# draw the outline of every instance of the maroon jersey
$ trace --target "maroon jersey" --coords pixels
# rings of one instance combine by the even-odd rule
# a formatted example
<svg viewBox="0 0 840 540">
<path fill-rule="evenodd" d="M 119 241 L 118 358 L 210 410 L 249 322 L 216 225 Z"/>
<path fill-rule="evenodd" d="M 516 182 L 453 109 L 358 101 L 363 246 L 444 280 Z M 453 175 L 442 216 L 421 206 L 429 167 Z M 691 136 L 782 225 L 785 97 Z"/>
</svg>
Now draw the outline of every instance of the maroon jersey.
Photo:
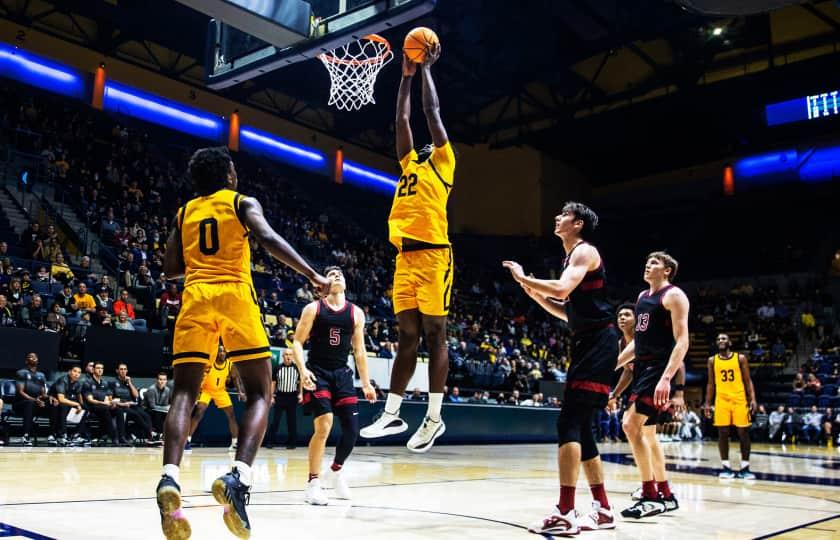
<svg viewBox="0 0 840 540">
<path fill-rule="evenodd" d="M 667 362 L 675 345 L 670 312 L 662 304 L 663 296 L 674 286 L 669 284 L 651 294 L 647 290 L 641 293 L 636 305 L 636 325 L 634 334 L 635 350 L 635 358 L 640 361 L 650 361 Z"/>
<path fill-rule="evenodd" d="M 310 335 L 310 349 L 307 363 L 329 370 L 333 370 L 346 366 L 349 353 L 352 346 L 352 337 L 355 325 L 354 316 L 355 311 L 354 306 L 351 302 L 345 300 L 345 305 L 338 310 L 333 310 L 324 299 L 318 301 L 317 312 Z"/>
</svg>

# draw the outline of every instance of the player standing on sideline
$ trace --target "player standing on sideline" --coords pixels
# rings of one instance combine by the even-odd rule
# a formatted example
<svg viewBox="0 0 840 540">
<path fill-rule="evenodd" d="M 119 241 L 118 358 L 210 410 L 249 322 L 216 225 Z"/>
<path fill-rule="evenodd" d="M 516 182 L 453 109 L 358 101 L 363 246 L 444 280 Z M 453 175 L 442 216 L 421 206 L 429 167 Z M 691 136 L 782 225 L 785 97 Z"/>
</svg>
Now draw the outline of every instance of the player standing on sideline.
<svg viewBox="0 0 840 540">
<path fill-rule="evenodd" d="M 572 334 L 572 349 L 563 404 L 557 423 L 559 441 L 558 462 L 560 485 L 560 502 L 549 515 L 529 528 L 532 533 L 573 536 L 583 530 L 615 528 L 615 524 L 604 486 L 603 468 L 592 429 L 594 412 L 606 406 L 618 352 L 618 337 L 615 332 L 612 309 L 607 301 L 605 268 L 599 250 L 584 240 L 597 228 L 598 217 L 591 209 L 581 203 L 567 202 L 555 220 L 555 234 L 562 239 L 566 257 L 559 280 L 539 280 L 525 274 L 520 264 L 512 261 L 502 262 L 528 295 L 549 313 L 568 321 Z M 593 496 L 592 511 L 578 516 L 575 509 L 575 491 L 581 465 L 584 470 Z"/>
<path fill-rule="evenodd" d="M 240 397 L 245 397 L 236 371 L 231 369 L 232 365 L 231 360 L 227 358 L 224 347 L 220 345 L 216 356 L 211 364 L 207 365 L 205 375 L 200 389 L 200 393 L 192 415 L 189 434 L 185 448 L 186 452 L 191 452 L 191 438 L 201 421 L 208 407 L 211 400 L 215 403 L 216 407 L 226 415 L 231 436 L 231 444 L 228 451 L 237 450 L 238 427 L 233 408 L 233 403 L 227 390 L 227 381 L 229 377 L 233 379 Z"/>
<path fill-rule="evenodd" d="M 246 511 L 252 477 L 251 467 L 265 432 L 271 395 L 271 371 L 269 343 L 263 327 L 251 277 L 249 235 L 253 236 L 271 255 L 307 278 L 319 292 L 326 293 L 330 282 L 313 270 L 293 248 L 273 230 L 266 220 L 259 201 L 236 193 L 238 181 L 234 165 L 225 147 L 198 149 L 190 159 L 188 170 L 198 196 L 180 208 L 167 243 L 163 272 L 171 279 L 185 274 L 183 305 L 175 326 L 173 349 L 174 385 L 170 409 L 166 419 L 163 475 L 156 489 L 163 533 L 168 540 L 190 538 L 191 528 L 181 508 L 179 468 L 190 425 L 190 418 L 207 365 L 221 338 L 228 352 L 227 357 L 236 364 L 246 397 L 246 408 L 241 420 L 238 446 L 232 470 L 213 482 L 212 491 L 216 500 L 224 506 L 224 521 L 230 531 L 239 538 L 250 537 L 250 525 Z"/>
<path fill-rule="evenodd" d="M 357 398 L 353 380 L 353 370 L 347 366 L 348 355 L 352 347 L 365 398 L 371 403 L 376 403 L 375 391 L 369 380 L 364 341 L 365 314 L 362 309 L 345 299 L 346 284 L 342 270 L 336 266 L 325 268 L 326 279 L 331 280 L 330 293 L 323 299 L 308 304 L 303 310 L 294 336 L 293 353 L 305 392 L 303 400 L 305 410 L 314 416 L 314 433 L 309 444 L 309 478 L 305 493 L 305 502 L 315 505 L 328 505 L 328 498 L 322 489 L 319 477 L 325 448 L 333 423 L 333 415 L 337 416 L 341 424 L 341 436 L 338 442 L 331 470 L 337 498 L 351 499 L 350 491 L 341 472 L 344 464 L 354 448 L 359 432 Z M 311 336 L 311 345 L 308 361 L 304 364 L 303 345 Z"/>
<path fill-rule="evenodd" d="M 671 404 L 671 379 L 677 376 L 674 387 L 676 393 L 673 399 L 674 407 L 683 407 L 681 370 L 689 345 L 688 319 L 689 301 L 684 292 L 669 282 L 676 277 L 678 262 L 666 252 L 654 252 L 649 255 L 645 264 L 644 279 L 650 287 L 639 295 L 635 308 L 636 318 L 634 338 L 619 355 L 618 366 L 623 367 L 633 360 L 634 373 L 630 406 L 624 415 L 622 424 L 642 479 L 642 496 L 634 505 L 622 511 L 622 516 L 637 519 L 677 509 L 678 505 L 667 480 L 663 452 L 656 438 L 655 430 L 659 414 Z M 657 483 L 656 478 L 663 479 Z"/>
<path fill-rule="evenodd" d="M 748 361 L 744 355 L 732 352 L 730 337 L 722 332 L 717 338 L 719 352 L 708 359 L 708 377 L 706 400 L 703 406 L 704 412 L 707 417 L 711 416 L 709 405 L 714 398 L 714 425 L 718 428 L 719 439 L 718 444 L 723 469 L 719 477 L 725 479 L 737 478 L 754 481 L 755 476 L 749 469 L 751 445 L 749 430 L 751 426 L 751 416 L 757 408 L 754 386 L 751 380 Z M 729 458 L 730 425 L 736 427 L 741 449 L 741 468 L 736 474 L 731 468 Z"/>
<path fill-rule="evenodd" d="M 425 146 L 418 154 L 414 149 L 413 135 L 409 124 L 411 84 L 418 66 L 403 56 L 403 72 L 397 100 L 396 135 L 396 149 L 402 171 L 389 216 L 389 239 L 398 251 L 393 282 L 393 303 L 399 326 L 399 345 L 391 376 L 389 390 L 383 414 L 372 424 L 360 430 L 363 438 L 376 438 L 404 432 L 408 426 L 398 415 L 407 385 L 415 370 L 421 330 L 424 334 L 430 358 L 429 365 L 430 392 L 427 413 L 421 426 L 408 441 L 407 446 L 412 452 L 427 452 L 445 431 L 445 425 L 441 418 L 441 409 L 449 365 L 446 337 L 446 319 L 449 311 L 453 274 L 453 256 L 448 236 L 447 201 L 454 183 L 455 155 L 441 119 L 437 92 L 430 68 L 440 56 L 441 51 L 439 43 L 431 48 L 424 63 L 419 66 L 421 72 L 423 109 L 433 144 Z"/>
</svg>

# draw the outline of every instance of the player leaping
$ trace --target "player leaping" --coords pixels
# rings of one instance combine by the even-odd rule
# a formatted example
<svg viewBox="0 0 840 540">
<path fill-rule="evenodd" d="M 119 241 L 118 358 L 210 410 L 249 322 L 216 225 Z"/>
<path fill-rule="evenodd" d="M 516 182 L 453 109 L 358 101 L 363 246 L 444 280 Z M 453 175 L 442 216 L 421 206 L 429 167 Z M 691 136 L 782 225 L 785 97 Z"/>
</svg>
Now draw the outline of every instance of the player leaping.
<svg viewBox="0 0 840 540">
<path fill-rule="evenodd" d="M 437 93 L 430 68 L 440 55 L 440 45 L 433 47 L 424 63 L 418 67 L 403 56 L 403 73 L 397 100 L 396 135 L 396 149 L 402 171 L 393 201 L 389 221 L 389 239 L 398 251 L 393 282 L 393 303 L 399 326 L 399 343 L 397 357 L 392 370 L 389 391 L 383 414 L 372 424 L 361 430 L 361 437 L 374 438 L 405 432 L 407 425 L 399 416 L 403 395 L 416 367 L 418 346 L 421 332 L 425 334 L 426 345 L 430 355 L 429 370 L 430 391 L 427 413 L 422 425 L 406 444 L 412 452 L 426 452 L 445 431 L 441 408 L 449 364 L 446 340 L 446 319 L 449 311 L 453 274 L 453 256 L 449 241 L 446 204 L 454 182 L 455 156 L 441 118 Z M 417 68 L 421 72 L 423 109 L 433 144 L 425 146 L 418 154 L 415 150 L 409 121 L 411 84 Z"/>
<path fill-rule="evenodd" d="M 253 236 L 271 255 L 303 275 L 322 293 L 328 292 L 330 282 L 311 268 L 295 250 L 268 225 L 258 201 L 235 192 L 238 181 L 233 162 L 225 148 L 204 148 L 195 152 L 189 163 L 189 173 L 198 196 L 181 207 L 167 242 L 164 270 L 169 279 L 185 275 L 183 306 L 176 323 L 173 347 L 174 386 L 170 409 L 166 419 L 163 475 L 156 490 L 163 532 L 168 540 L 188 539 L 192 531 L 180 505 L 179 468 L 190 426 L 190 418 L 207 366 L 221 339 L 231 362 L 236 363 L 246 397 L 246 408 L 240 422 L 238 446 L 232 470 L 213 482 L 212 494 L 225 508 L 224 521 L 230 531 L 240 538 L 249 538 L 251 529 L 246 510 L 252 478 L 251 466 L 265 433 L 271 396 L 271 373 L 269 344 L 263 327 L 251 277 L 249 235 Z"/>
</svg>

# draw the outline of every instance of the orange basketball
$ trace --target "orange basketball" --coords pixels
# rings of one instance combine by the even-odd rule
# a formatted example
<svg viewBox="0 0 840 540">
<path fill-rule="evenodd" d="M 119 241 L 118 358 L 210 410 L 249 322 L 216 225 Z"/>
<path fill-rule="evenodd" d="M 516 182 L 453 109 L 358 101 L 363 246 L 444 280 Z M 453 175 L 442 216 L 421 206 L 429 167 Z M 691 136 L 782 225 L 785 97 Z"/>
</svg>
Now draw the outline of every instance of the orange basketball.
<svg viewBox="0 0 840 540">
<path fill-rule="evenodd" d="M 432 46 L 440 42 L 436 33 L 432 30 L 426 27 L 417 27 L 410 31 L 405 39 L 403 49 L 409 60 L 416 63 L 421 63 L 425 61 L 427 54 Z"/>
</svg>

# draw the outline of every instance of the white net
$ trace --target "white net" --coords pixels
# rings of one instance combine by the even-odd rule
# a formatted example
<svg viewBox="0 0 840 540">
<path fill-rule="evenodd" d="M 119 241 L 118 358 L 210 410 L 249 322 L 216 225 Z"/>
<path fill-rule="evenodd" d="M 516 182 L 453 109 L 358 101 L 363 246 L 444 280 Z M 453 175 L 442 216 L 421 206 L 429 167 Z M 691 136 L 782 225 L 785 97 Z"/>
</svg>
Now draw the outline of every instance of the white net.
<svg viewBox="0 0 840 540">
<path fill-rule="evenodd" d="M 367 104 L 374 103 L 374 87 L 377 75 L 383 66 L 392 60 L 393 56 L 390 45 L 387 40 L 375 34 L 371 34 L 335 49 L 328 53 L 323 53 L 318 56 L 329 72 L 331 80 L 329 104 L 346 111 L 358 110 Z"/>
</svg>

